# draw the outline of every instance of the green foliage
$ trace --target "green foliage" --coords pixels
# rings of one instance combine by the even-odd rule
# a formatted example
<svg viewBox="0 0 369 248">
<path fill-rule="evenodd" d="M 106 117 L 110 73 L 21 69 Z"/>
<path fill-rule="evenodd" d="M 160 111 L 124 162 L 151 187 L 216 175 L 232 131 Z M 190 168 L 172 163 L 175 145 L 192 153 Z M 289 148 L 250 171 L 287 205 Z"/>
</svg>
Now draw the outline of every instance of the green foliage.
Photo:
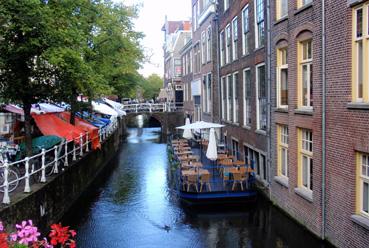
<svg viewBox="0 0 369 248">
<path fill-rule="evenodd" d="M 139 88 L 140 86 L 143 91 L 143 97 L 146 99 L 154 99 L 159 95 L 160 89 L 161 88 L 163 87 L 163 80 L 160 76 L 156 74 L 152 74 L 146 78 L 143 78 L 141 82 Z"/>
<path fill-rule="evenodd" d="M 0 98 L 5 101 L 17 102 L 23 104 L 25 114 L 27 142 L 30 146 L 30 104 L 46 100 L 66 101 L 72 105 L 72 110 L 77 110 L 76 97 L 81 94 L 93 98 L 113 93 L 122 96 L 132 94 L 140 78 L 137 71 L 143 59 L 143 55 L 140 41 L 143 35 L 134 31 L 132 21 L 137 16 L 137 9 L 114 3 L 109 0 L 10 0 L 0 0 Z"/>
</svg>

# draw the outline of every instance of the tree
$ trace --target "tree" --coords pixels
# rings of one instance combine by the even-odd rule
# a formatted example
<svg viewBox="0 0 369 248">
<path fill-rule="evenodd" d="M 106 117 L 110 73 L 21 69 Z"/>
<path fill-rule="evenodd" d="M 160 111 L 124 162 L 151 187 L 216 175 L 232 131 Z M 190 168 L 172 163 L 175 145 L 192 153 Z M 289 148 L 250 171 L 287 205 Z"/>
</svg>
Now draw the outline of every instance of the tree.
<svg viewBox="0 0 369 248">
<path fill-rule="evenodd" d="M 136 85 L 137 70 L 143 57 L 139 42 L 143 34 L 133 31 L 132 18 L 136 16 L 136 9 L 115 4 L 107 0 L 66 0 L 62 1 L 54 0 L 1 0 L 0 5 L 0 96 L 7 101 L 22 103 L 25 116 L 25 124 L 27 155 L 31 155 L 31 130 L 30 126 L 31 118 L 31 104 L 46 100 L 53 100 L 66 101 L 72 105 L 72 115 L 76 110 L 76 99 L 79 94 L 87 95 L 91 98 L 114 92 L 120 96 Z"/>
<path fill-rule="evenodd" d="M 143 91 L 143 95 L 145 99 L 154 99 L 158 96 L 163 84 L 163 80 L 159 75 L 155 74 L 152 74 L 146 78 L 144 78 L 140 85 Z"/>
<path fill-rule="evenodd" d="M 38 101 L 49 98 L 54 90 L 54 86 L 51 80 L 54 73 L 54 69 L 47 61 L 46 52 L 56 41 L 53 37 L 53 27 L 48 23 L 53 23 L 52 14 L 46 2 L 42 1 L 30 0 L 19 1 L 15 0 L 2 0 L 0 4 L 0 35 L 1 39 L 0 46 L 0 87 L 1 95 L 5 100 L 15 102 L 22 103 L 25 117 L 25 126 L 27 153 L 29 156 L 31 152 L 31 104 Z"/>
</svg>

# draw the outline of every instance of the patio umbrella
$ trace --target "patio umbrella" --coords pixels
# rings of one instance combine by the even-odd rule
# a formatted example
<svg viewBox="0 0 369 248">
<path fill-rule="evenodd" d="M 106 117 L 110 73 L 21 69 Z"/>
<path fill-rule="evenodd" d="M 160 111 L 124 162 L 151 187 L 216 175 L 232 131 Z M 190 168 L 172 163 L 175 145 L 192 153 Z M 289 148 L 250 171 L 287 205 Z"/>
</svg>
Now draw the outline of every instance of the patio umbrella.
<svg viewBox="0 0 369 248">
<path fill-rule="evenodd" d="M 192 131 L 189 129 L 185 129 L 183 133 L 183 138 L 188 139 L 192 139 L 193 135 L 192 137 Z M 187 125 L 191 124 L 190 123 L 190 120 L 187 116 L 185 123 Z"/>
<path fill-rule="evenodd" d="M 215 132 L 214 128 L 211 128 L 210 131 L 208 147 L 207 149 L 206 156 L 208 159 L 213 161 L 217 159 L 217 146 L 216 141 Z"/>
<path fill-rule="evenodd" d="M 191 129 L 202 129 L 219 128 L 223 127 L 225 126 L 217 123 L 213 123 L 201 121 L 199 121 L 191 124 L 186 125 L 182 126 L 176 128 L 178 129 L 184 129 L 182 130 Z"/>
</svg>

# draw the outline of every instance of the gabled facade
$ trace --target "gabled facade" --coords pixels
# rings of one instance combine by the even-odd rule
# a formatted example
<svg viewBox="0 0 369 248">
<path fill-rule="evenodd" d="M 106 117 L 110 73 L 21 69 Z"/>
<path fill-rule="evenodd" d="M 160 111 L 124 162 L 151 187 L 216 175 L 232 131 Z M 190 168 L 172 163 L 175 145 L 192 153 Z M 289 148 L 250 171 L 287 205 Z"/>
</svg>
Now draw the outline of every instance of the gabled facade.
<svg viewBox="0 0 369 248">
<path fill-rule="evenodd" d="M 164 83 L 163 87 L 168 93 L 169 98 L 168 101 L 179 102 L 183 102 L 183 86 L 181 82 L 182 72 L 182 63 L 180 51 L 187 43 L 191 38 L 191 21 L 170 21 L 166 20 L 162 30 L 165 36 L 163 48 L 164 52 Z"/>
</svg>

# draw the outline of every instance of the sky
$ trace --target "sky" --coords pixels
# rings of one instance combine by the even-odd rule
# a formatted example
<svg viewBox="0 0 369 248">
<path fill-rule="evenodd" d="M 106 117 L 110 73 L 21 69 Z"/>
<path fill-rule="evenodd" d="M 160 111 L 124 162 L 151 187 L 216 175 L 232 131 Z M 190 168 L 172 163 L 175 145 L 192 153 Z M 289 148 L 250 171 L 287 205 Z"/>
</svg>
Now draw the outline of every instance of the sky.
<svg viewBox="0 0 369 248">
<path fill-rule="evenodd" d="M 150 63 L 145 63 L 140 71 L 145 77 L 153 73 L 158 73 L 161 77 L 163 74 L 163 52 L 162 47 L 164 39 L 164 35 L 161 29 L 164 23 L 166 14 L 169 20 L 190 20 L 191 14 L 191 0 L 115 0 L 115 2 L 122 2 L 127 5 L 138 4 L 142 4 L 139 14 L 139 18 L 135 22 L 135 27 L 136 31 L 144 32 L 145 37 L 142 43 L 145 50 L 145 54 L 150 55 Z"/>
</svg>

